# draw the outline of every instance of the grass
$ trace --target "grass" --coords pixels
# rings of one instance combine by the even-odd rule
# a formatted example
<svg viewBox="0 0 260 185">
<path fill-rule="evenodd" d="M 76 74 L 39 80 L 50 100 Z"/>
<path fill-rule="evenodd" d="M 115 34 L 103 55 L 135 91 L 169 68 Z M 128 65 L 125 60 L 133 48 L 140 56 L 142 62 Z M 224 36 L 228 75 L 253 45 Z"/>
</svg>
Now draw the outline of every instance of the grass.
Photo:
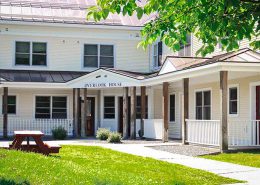
<svg viewBox="0 0 260 185">
<path fill-rule="evenodd" d="M 247 166 L 256 167 L 260 168 L 260 152 L 259 150 L 257 151 L 249 151 L 234 153 L 228 153 L 215 155 L 211 155 L 201 156 L 204 158 L 216 160 L 220 161 L 233 163 Z"/>
<path fill-rule="evenodd" d="M 17 151 L 6 150 L 0 149 L 0 185 L 42 185 L 46 184 L 65 185 L 81 184 L 108 185 L 134 185 L 140 184 L 144 185 L 161 184 L 165 185 L 169 184 L 173 185 L 196 184 L 208 184 L 212 185 L 217 184 L 225 184 L 234 183 L 239 181 L 218 176 L 214 174 L 207 172 L 178 165 L 160 161 L 149 158 L 145 158 L 118 152 L 100 147 L 86 146 L 63 146 L 61 150 L 60 154 L 47 157 L 40 154 L 28 153 Z"/>
</svg>

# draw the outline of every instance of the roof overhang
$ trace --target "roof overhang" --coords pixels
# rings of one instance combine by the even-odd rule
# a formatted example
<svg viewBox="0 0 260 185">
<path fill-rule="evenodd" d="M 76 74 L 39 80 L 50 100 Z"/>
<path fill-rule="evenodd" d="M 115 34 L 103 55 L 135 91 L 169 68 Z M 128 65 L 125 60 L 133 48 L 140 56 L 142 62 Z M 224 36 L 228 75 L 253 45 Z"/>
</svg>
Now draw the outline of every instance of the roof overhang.
<svg viewBox="0 0 260 185">
<path fill-rule="evenodd" d="M 127 76 L 113 72 L 103 69 L 99 69 L 91 73 L 85 75 L 73 80 L 66 83 L 67 87 L 74 88 L 96 88 L 94 89 L 108 88 L 125 87 L 140 86 L 141 82 L 140 80 Z"/>
<path fill-rule="evenodd" d="M 167 73 L 151 78 L 143 80 L 142 81 L 142 85 L 146 86 L 150 86 L 154 85 L 161 84 L 164 82 L 174 82 L 179 81 L 185 78 L 190 78 L 209 75 L 213 73 L 216 73 L 222 71 L 246 72 L 260 72 L 260 63 L 240 62 L 234 62 L 230 63 L 226 62 L 215 62 L 217 63 L 208 64 L 206 65 L 188 69 L 177 71 Z"/>
<path fill-rule="evenodd" d="M 79 28 L 98 29 L 104 29 L 119 30 L 123 30 L 138 31 L 142 30 L 143 26 L 139 26 L 123 25 L 102 24 L 82 24 L 56 23 L 41 22 L 23 21 L 0 20 L 0 24 L 20 25 L 37 26 L 44 26 L 51 27 L 49 26 L 56 27 L 62 27 Z"/>
</svg>

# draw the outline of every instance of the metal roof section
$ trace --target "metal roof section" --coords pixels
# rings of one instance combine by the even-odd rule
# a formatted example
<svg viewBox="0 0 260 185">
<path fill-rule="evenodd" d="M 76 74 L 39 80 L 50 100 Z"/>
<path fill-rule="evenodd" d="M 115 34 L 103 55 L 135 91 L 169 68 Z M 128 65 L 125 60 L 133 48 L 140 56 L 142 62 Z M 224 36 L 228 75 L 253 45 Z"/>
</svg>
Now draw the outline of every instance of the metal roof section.
<svg viewBox="0 0 260 185">
<path fill-rule="evenodd" d="M 147 22 L 152 19 L 156 15 L 144 15 L 140 21 L 136 15 L 130 16 L 126 16 L 115 14 L 110 13 L 107 19 L 99 22 L 95 22 L 94 20 L 86 20 L 86 9 L 91 6 L 96 5 L 96 0 L 41 0 L 26 0 L 28 1 L 20 0 L 0 0 L 0 20 L 11 21 L 36 22 L 56 23 L 75 24 L 99 25 L 130 26 L 143 26 Z M 145 0 L 142 0 L 138 3 L 142 6 Z"/>
<path fill-rule="evenodd" d="M 14 70 L 4 69 L 0 69 L 0 78 L 1 78 L 8 82 L 32 82 L 51 83 L 65 83 L 72 80 L 84 75 L 88 73 L 86 72 L 80 72 L 60 71 L 42 71 L 36 70 L 38 71 L 28 70 Z"/>
</svg>

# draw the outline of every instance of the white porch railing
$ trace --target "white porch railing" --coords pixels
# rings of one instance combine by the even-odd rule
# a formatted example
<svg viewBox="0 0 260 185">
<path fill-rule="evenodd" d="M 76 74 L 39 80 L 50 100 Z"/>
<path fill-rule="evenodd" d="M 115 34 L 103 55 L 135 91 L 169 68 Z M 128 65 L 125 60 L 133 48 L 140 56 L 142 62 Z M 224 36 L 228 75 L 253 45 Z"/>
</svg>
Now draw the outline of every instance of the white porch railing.
<svg viewBox="0 0 260 185">
<path fill-rule="evenodd" d="M 219 131 L 220 121 L 218 120 L 186 120 L 187 132 L 187 139 L 186 137 L 187 142 L 199 144 L 211 145 L 218 146 L 219 144 Z"/>
<path fill-rule="evenodd" d="M 259 146 L 260 144 L 260 120 L 245 121 L 239 120 L 235 120 L 237 121 L 229 121 L 228 123 L 229 141 L 229 145 L 232 146 Z"/>
<path fill-rule="evenodd" d="M 260 144 L 260 120 L 244 121 L 239 120 L 237 121 L 230 121 L 229 119 L 228 124 L 228 130 L 229 146 L 259 146 Z M 219 146 L 220 138 L 220 121 L 218 120 L 186 120 L 187 130 L 187 142 L 193 143 L 210 145 Z"/>
<path fill-rule="evenodd" d="M 10 118 L 9 116 L 8 120 L 8 124 L 7 128 L 8 136 L 12 136 L 16 130 L 39 130 L 43 132 L 46 136 L 52 135 L 52 131 L 53 129 L 58 127 L 61 126 L 66 130 L 67 130 L 68 135 L 71 136 L 73 135 L 73 119 L 37 119 L 17 118 Z M 1 117 L 0 119 L 0 135 L 4 134 L 3 133 L 3 122 Z"/>
</svg>

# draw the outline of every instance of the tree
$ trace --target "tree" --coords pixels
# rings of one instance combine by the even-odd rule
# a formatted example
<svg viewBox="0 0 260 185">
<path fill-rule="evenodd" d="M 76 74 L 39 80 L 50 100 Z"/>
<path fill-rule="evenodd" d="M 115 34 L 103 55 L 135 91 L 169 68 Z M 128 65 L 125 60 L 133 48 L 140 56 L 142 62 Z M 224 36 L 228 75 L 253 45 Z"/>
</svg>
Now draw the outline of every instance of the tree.
<svg viewBox="0 0 260 185">
<path fill-rule="evenodd" d="M 195 53 L 203 56 L 214 51 L 215 46 L 220 42 L 222 46 L 222 50 L 231 51 L 239 48 L 239 41 L 247 38 L 250 42 L 250 46 L 256 49 L 260 49 L 259 31 L 260 29 L 260 0 L 149 0 L 145 3 L 141 3 L 140 0 L 97 0 L 97 5 L 89 8 L 87 16 L 88 18 L 93 17 L 95 21 L 99 21 L 108 17 L 109 13 L 118 14 L 122 13 L 123 15 L 136 16 L 140 19 L 142 18 L 144 14 L 150 15 L 154 14 L 156 18 L 145 24 L 141 32 L 143 40 L 138 44 L 145 48 L 160 38 L 166 45 L 176 51 L 180 50 L 181 44 L 186 44 L 186 35 L 192 33 L 203 43 L 202 47 Z"/>
</svg>

